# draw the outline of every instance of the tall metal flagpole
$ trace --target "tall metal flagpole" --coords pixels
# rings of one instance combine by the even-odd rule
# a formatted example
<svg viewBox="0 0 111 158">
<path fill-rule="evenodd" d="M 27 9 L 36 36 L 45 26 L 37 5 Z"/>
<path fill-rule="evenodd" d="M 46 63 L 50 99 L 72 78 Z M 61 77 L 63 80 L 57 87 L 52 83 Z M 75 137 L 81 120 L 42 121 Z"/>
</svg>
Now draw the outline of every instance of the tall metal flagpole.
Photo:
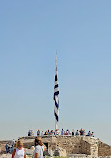
<svg viewBox="0 0 111 158">
<path fill-rule="evenodd" d="M 54 108 L 55 122 L 55 130 L 58 129 L 59 113 L 59 97 L 58 96 L 59 94 L 58 81 L 57 66 L 57 51 L 56 53 L 56 65 L 55 76 L 55 80 L 54 93 L 54 98 L 55 104 Z"/>
</svg>

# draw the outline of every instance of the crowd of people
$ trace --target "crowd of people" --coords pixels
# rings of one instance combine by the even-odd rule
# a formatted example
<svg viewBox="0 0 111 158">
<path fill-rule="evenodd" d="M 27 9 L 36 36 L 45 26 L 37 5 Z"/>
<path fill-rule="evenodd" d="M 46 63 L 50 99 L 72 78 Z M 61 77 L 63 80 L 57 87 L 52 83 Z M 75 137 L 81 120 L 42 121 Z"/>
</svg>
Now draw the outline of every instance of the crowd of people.
<svg viewBox="0 0 111 158">
<path fill-rule="evenodd" d="M 38 128 L 37 132 L 37 136 L 41 136 L 41 137 L 46 135 L 50 136 L 53 135 L 51 136 L 58 135 L 63 135 L 61 136 L 66 135 L 72 136 L 70 135 L 75 136 L 90 136 L 94 137 L 94 132 L 88 131 L 87 135 L 85 131 L 85 130 L 81 128 L 80 130 L 73 131 L 75 130 L 73 128 L 71 132 L 68 128 L 67 130 L 62 129 L 61 131 L 58 129 L 57 128 L 54 132 L 54 130 L 49 130 L 48 128 L 48 130 L 44 132 L 43 129 L 41 132 Z M 29 130 L 28 132 L 28 136 L 34 136 L 34 134 L 33 130 Z"/>
</svg>

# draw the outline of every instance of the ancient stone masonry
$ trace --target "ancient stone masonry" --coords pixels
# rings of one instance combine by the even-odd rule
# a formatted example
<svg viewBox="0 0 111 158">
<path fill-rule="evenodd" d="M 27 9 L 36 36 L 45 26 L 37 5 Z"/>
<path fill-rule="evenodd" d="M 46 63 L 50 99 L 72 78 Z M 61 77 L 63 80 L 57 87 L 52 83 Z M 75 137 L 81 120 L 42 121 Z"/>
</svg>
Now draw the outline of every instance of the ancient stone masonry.
<svg viewBox="0 0 111 158">
<path fill-rule="evenodd" d="M 86 136 L 43 136 L 42 138 L 43 142 L 47 147 L 49 153 L 61 156 L 64 155 L 64 157 L 67 156 L 73 155 L 73 156 L 70 157 L 74 157 L 74 155 L 78 155 L 79 155 L 80 158 L 82 155 L 86 155 L 86 157 L 97 158 L 98 156 L 103 157 L 107 156 L 111 156 L 111 147 L 108 145 L 103 143 L 97 138 Z M 21 139 L 23 140 L 24 146 L 25 148 L 30 149 L 33 145 L 34 147 L 34 141 L 35 137 L 22 137 Z M 6 142 L 0 142 L 2 144 L 1 146 L 2 150 Z"/>
<path fill-rule="evenodd" d="M 93 157 L 104 156 L 110 156 L 111 154 L 111 147 L 108 145 L 103 143 L 98 139 L 93 137 L 83 136 L 43 136 L 43 141 L 47 146 L 49 151 L 50 150 L 54 151 L 58 148 L 62 148 L 66 150 L 67 155 L 74 154 L 85 154 Z M 36 137 L 23 137 L 25 147 L 29 148 L 33 145 L 34 139 Z"/>
<path fill-rule="evenodd" d="M 87 153 L 84 154 L 90 155 L 94 156 L 92 157 L 97 157 L 98 155 L 98 143 L 99 139 L 92 137 L 83 137 L 83 143 L 85 140 L 85 142 L 90 144 L 90 147 L 89 146 L 89 145 L 85 146 L 90 148 L 85 152 Z M 83 151 L 86 149 L 83 147 Z M 81 145 L 83 146 L 84 146 L 85 145 Z M 90 154 L 88 154 L 88 153 L 89 153 Z"/>
<path fill-rule="evenodd" d="M 98 143 L 98 155 L 101 156 L 110 156 L 111 154 L 111 146 L 108 145 L 100 141 Z"/>
</svg>

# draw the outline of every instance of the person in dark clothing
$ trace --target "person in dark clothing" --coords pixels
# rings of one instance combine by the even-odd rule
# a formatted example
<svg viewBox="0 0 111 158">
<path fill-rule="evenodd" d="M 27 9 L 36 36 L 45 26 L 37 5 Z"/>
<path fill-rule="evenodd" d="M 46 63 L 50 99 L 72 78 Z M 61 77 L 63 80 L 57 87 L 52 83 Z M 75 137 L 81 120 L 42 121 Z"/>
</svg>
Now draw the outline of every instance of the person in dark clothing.
<svg viewBox="0 0 111 158">
<path fill-rule="evenodd" d="M 74 128 L 72 131 L 72 136 L 74 136 Z"/>
</svg>

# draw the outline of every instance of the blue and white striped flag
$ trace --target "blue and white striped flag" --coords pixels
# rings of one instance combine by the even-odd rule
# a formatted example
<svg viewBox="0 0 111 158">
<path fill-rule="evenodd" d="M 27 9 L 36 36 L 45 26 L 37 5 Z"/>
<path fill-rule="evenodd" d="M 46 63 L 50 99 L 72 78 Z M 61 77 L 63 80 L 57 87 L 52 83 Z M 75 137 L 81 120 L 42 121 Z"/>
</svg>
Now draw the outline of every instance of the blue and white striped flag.
<svg viewBox="0 0 111 158">
<path fill-rule="evenodd" d="M 59 113 L 59 96 L 58 98 L 59 92 L 58 82 L 58 78 L 57 65 L 57 55 L 56 57 L 56 65 L 55 78 L 54 92 L 54 97 L 55 105 L 54 109 L 55 121 L 55 130 L 58 129 Z"/>
</svg>

